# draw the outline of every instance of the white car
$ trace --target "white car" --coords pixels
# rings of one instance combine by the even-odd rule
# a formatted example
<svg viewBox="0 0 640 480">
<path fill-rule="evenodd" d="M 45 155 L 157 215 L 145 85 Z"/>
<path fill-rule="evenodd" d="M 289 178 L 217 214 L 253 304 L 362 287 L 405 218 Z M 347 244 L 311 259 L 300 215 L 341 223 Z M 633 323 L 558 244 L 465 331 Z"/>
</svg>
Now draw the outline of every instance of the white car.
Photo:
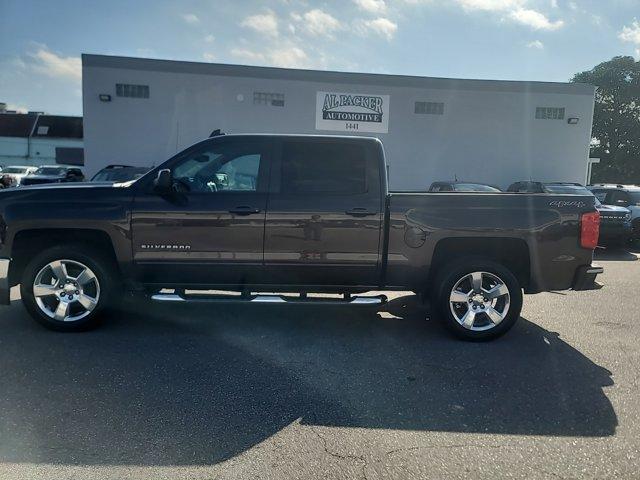
<svg viewBox="0 0 640 480">
<path fill-rule="evenodd" d="M 23 178 L 34 173 L 37 169 L 37 167 L 27 166 L 7 166 L 2 170 L 1 174 L 3 181 L 2 183 L 6 186 L 20 186 Z"/>
</svg>

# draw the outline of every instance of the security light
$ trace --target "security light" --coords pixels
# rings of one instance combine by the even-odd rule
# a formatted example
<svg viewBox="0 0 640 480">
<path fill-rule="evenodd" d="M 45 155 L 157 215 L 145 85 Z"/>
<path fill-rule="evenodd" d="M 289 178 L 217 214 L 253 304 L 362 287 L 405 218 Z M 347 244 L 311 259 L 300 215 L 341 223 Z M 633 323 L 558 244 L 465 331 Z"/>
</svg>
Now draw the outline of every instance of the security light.
<svg viewBox="0 0 640 480">
<path fill-rule="evenodd" d="M 579 118 L 575 117 L 569 117 L 567 123 L 573 125 L 578 124 L 579 120 Z"/>
<path fill-rule="evenodd" d="M 99 94 L 99 100 L 102 102 L 110 102 L 111 100 L 111 95 L 107 94 Z"/>
</svg>

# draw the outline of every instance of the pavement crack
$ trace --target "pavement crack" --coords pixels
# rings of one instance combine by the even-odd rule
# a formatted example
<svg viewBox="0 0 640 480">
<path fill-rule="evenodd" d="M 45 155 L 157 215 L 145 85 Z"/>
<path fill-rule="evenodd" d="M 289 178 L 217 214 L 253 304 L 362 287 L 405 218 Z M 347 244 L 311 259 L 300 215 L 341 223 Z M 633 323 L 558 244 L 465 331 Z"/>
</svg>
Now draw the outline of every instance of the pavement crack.
<svg viewBox="0 0 640 480">
<path fill-rule="evenodd" d="M 325 437 L 318 432 L 313 426 L 310 426 L 311 431 L 319 438 L 322 444 L 324 452 L 332 457 L 337 458 L 343 460 L 349 460 L 357 462 L 361 462 L 362 470 L 362 477 L 364 480 L 368 480 L 367 476 L 366 471 L 368 465 L 367 461 L 363 455 L 341 454 L 343 453 L 336 452 L 329 449 L 328 443 Z"/>
</svg>

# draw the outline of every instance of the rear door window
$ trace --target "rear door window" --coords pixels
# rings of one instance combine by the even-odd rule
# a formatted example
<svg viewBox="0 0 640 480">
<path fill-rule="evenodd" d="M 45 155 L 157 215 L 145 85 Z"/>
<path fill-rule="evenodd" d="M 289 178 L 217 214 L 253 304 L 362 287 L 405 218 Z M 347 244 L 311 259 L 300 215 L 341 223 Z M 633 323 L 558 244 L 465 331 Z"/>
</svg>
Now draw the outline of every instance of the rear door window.
<svg viewBox="0 0 640 480">
<path fill-rule="evenodd" d="M 287 141 L 283 143 L 281 184 L 280 189 L 281 193 L 302 195 L 307 194 L 350 195 L 365 194 L 368 189 L 367 181 L 366 154 L 365 148 L 361 145 L 347 142 L 307 141 Z"/>
</svg>

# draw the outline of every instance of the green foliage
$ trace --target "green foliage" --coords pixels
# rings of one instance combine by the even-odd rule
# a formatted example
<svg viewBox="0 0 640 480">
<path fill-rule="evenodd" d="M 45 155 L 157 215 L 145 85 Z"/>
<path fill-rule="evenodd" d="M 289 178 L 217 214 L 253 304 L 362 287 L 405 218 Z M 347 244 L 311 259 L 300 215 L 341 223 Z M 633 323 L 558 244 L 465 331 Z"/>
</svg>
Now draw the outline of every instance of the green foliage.
<svg viewBox="0 0 640 480">
<path fill-rule="evenodd" d="M 595 100 L 594 119 L 592 132 L 593 142 L 590 156 L 601 158 L 601 163 L 593 166 L 592 182 L 640 183 L 640 62 L 629 56 L 619 56 L 595 66 L 592 70 L 576 74 L 570 81 L 591 84 L 597 87 Z"/>
</svg>

